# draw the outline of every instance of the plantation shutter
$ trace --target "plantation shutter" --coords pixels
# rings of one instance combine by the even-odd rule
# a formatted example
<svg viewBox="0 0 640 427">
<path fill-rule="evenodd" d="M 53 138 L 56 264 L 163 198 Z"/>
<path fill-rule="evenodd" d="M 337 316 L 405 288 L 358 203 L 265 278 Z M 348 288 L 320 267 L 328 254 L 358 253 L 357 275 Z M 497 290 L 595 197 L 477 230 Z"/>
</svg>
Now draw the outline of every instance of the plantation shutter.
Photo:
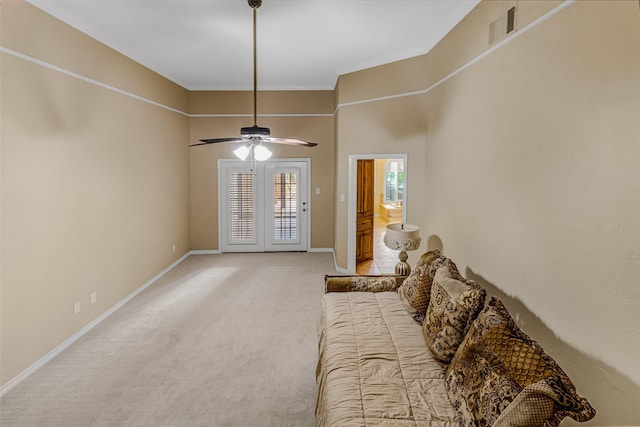
<svg viewBox="0 0 640 427">
<path fill-rule="evenodd" d="M 241 242 L 250 243 L 256 241 L 255 195 L 254 182 L 254 174 L 250 172 L 238 172 L 230 171 L 228 174 L 228 234 L 230 242 Z"/>
</svg>

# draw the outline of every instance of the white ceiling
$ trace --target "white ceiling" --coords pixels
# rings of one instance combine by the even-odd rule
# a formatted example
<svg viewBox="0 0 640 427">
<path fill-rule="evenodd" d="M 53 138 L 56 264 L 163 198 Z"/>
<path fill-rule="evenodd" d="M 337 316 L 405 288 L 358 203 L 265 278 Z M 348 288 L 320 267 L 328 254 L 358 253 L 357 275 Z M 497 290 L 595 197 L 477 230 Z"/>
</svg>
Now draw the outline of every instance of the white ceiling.
<svg viewBox="0 0 640 427">
<path fill-rule="evenodd" d="M 258 88 L 262 90 L 333 90 L 338 75 L 426 53 L 477 4 L 480 0 L 265 0 L 257 12 Z M 252 11 L 245 0 L 27 0 L 32 4 L 184 87 L 191 90 L 249 90 L 253 88 L 252 41 Z"/>
</svg>

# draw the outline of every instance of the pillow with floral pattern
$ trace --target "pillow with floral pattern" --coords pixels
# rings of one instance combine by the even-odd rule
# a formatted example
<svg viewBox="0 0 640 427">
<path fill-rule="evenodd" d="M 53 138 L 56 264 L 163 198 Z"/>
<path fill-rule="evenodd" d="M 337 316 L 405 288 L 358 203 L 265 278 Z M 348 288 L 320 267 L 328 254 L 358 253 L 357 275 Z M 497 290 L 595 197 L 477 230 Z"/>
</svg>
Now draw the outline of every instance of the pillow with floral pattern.
<svg viewBox="0 0 640 427">
<path fill-rule="evenodd" d="M 437 269 L 444 265 L 446 258 L 436 249 L 423 254 L 420 258 L 409 275 L 398 289 L 398 293 L 404 306 L 417 323 L 422 324 L 426 313 L 429 302 L 433 278 Z"/>
<path fill-rule="evenodd" d="M 452 260 L 447 260 L 446 265 L 437 270 L 431 288 L 431 296 L 423 326 L 423 334 L 428 346 L 436 358 L 445 362 L 450 362 L 469 329 L 471 323 L 482 309 L 485 301 L 486 291 L 473 281 L 462 277 Z"/>
</svg>

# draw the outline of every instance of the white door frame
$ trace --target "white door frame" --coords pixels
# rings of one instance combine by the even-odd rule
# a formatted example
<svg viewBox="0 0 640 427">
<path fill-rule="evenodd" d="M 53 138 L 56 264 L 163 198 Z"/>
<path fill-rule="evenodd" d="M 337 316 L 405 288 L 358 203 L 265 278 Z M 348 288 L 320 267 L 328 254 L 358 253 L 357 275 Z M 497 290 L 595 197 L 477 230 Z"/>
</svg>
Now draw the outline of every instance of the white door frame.
<svg viewBox="0 0 640 427">
<path fill-rule="evenodd" d="M 294 162 L 301 162 L 306 163 L 307 175 L 305 178 L 306 182 L 306 195 L 307 208 L 305 240 L 306 239 L 306 251 L 308 251 L 311 244 L 311 212 L 312 208 L 311 197 L 311 158 L 278 158 L 257 163 L 263 164 Z M 247 162 L 234 159 L 218 159 L 218 194 L 217 198 L 218 218 L 218 246 L 220 253 L 224 253 L 223 248 L 223 211 L 226 207 L 226 201 L 222 200 L 222 193 L 219 186 L 227 179 L 223 175 L 223 170 L 222 165 L 247 167 Z M 257 191 L 264 193 L 264 183 L 258 183 L 257 187 Z M 264 224 L 258 226 L 264 231 Z M 264 222 L 262 218 L 258 218 L 258 222 Z"/>
<path fill-rule="evenodd" d="M 356 232 L 357 188 L 357 161 L 369 159 L 399 159 L 403 161 L 404 169 L 404 207 L 402 215 L 402 222 L 406 223 L 406 216 L 408 200 L 408 157 L 406 153 L 404 154 L 361 154 L 349 156 L 348 181 L 348 225 L 347 232 L 348 236 L 347 249 L 347 274 L 355 274 L 356 270 Z"/>
</svg>

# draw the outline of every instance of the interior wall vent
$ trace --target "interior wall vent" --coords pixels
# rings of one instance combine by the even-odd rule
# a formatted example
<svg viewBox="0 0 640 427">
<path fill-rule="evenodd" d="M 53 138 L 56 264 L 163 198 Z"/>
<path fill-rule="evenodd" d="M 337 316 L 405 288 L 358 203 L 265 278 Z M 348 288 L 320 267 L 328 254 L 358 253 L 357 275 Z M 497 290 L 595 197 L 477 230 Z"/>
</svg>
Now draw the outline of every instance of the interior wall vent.
<svg viewBox="0 0 640 427">
<path fill-rule="evenodd" d="M 498 17 L 497 19 L 490 23 L 489 30 L 489 44 L 492 44 L 500 40 L 515 30 L 516 7 L 513 6 L 504 14 Z"/>
</svg>

